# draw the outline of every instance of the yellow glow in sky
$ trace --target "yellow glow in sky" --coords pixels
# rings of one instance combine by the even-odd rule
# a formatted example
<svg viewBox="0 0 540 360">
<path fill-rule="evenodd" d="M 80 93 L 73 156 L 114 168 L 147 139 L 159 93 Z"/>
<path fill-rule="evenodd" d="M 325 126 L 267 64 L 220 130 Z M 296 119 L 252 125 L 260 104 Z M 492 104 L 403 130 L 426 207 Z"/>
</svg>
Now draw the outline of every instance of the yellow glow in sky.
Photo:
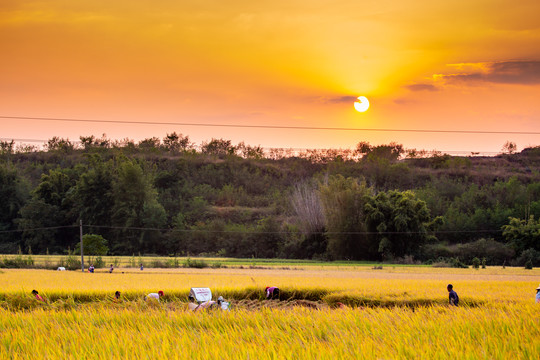
<svg viewBox="0 0 540 360">
<path fill-rule="evenodd" d="M 533 0 L 514 1 L 496 0 L 437 2 L 425 0 L 407 1 L 331 1 L 303 0 L 264 2 L 233 0 L 227 2 L 208 0 L 189 3 L 174 1 L 52 1 L 3 1 L 0 5 L 0 116 L 60 117 L 142 121 L 289 126 L 406 129 L 444 129 L 540 132 L 540 20 L 540 2 Z M 115 139 L 159 137 L 173 131 L 189 135 L 196 142 L 220 137 L 266 147 L 320 148 L 335 147 L 354 147 L 360 140 L 377 144 L 395 141 L 409 148 L 467 151 L 499 151 L 506 140 L 517 142 L 519 148 L 538 144 L 539 135 L 465 135 L 351 131 L 231 129 L 189 126 L 85 124 L 2 119 L 2 138 L 25 138 L 46 139 L 56 136 L 78 139 L 79 135 L 106 135 Z M 355 111 L 353 105 L 359 95 L 366 95 L 372 104 L 370 110 L 362 114 Z"/>
</svg>

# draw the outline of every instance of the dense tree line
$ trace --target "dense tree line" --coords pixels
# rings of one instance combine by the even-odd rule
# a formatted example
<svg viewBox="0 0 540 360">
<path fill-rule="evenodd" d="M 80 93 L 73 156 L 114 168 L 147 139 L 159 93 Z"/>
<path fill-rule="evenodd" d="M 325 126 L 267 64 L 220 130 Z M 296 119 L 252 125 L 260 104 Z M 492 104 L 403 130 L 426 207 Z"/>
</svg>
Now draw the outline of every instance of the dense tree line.
<svg viewBox="0 0 540 360">
<path fill-rule="evenodd" d="M 355 151 L 325 150 L 292 154 L 284 149 L 267 151 L 243 144 L 233 145 L 229 140 L 213 139 L 197 147 L 185 136 L 173 133 L 163 139 L 153 138 L 136 143 L 126 140 L 113 142 L 105 138 L 81 137 L 79 144 L 57 138 L 50 139 L 44 152 L 29 148 L 15 149 L 13 142 L 1 142 L 0 150 L 0 253 L 14 253 L 21 249 L 35 253 L 64 253 L 77 245 L 79 230 L 77 225 L 82 219 L 85 233 L 102 235 L 110 254 L 171 254 L 184 255 L 213 254 L 237 257 L 277 257 L 386 260 L 413 259 L 438 261 L 453 258 L 469 261 L 470 256 L 484 257 L 491 263 L 540 262 L 540 174 L 540 148 L 529 148 L 518 154 L 502 154 L 496 157 L 454 157 L 438 153 L 422 156 L 397 144 L 374 146 L 361 141 Z"/>
</svg>

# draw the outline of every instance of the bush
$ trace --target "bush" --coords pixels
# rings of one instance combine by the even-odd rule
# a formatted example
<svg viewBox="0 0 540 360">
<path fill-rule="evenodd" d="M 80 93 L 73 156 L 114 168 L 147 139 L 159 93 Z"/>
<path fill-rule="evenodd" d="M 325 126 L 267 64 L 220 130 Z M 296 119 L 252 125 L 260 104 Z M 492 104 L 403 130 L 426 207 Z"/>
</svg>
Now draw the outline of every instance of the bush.
<svg viewBox="0 0 540 360">
<path fill-rule="evenodd" d="M 103 256 L 97 256 L 95 261 L 94 266 L 96 268 L 101 268 L 105 267 L 105 263 L 102 257 Z"/>
<path fill-rule="evenodd" d="M 476 257 L 472 259 L 472 265 L 474 269 L 479 269 L 481 261 Z"/>
<path fill-rule="evenodd" d="M 529 262 L 532 264 L 530 265 L 536 267 L 540 266 L 540 252 L 532 248 L 531 248 L 522 252 L 520 256 L 516 259 L 513 265 L 520 266 L 524 266 Z"/>
<path fill-rule="evenodd" d="M 455 257 L 457 258 L 450 259 L 452 260 L 450 262 L 453 268 L 468 268 L 468 266 L 462 262 L 461 262 L 459 258 Z"/>
<path fill-rule="evenodd" d="M 532 260 L 528 260 L 525 265 L 525 269 L 532 269 L 533 267 L 533 265 Z"/>
<path fill-rule="evenodd" d="M 192 260 L 191 258 L 187 258 L 184 262 L 184 267 L 187 268 L 205 268 L 209 267 L 208 263 L 206 261 L 202 260 Z"/>
<path fill-rule="evenodd" d="M 432 262 L 439 258 L 454 258 L 458 257 L 467 263 L 472 263 L 474 258 L 481 258 L 485 259 L 485 265 L 498 265 L 503 264 L 505 260 L 513 258 L 515 254 L 514 250 L 508 246 L 492 239 L 480 239 L 473 242 L 462 244 L 451 245 L 439 244 L 428 245 L 423 248 L 423 258 L 428 259 L 432 259 Z"/>
</svg>

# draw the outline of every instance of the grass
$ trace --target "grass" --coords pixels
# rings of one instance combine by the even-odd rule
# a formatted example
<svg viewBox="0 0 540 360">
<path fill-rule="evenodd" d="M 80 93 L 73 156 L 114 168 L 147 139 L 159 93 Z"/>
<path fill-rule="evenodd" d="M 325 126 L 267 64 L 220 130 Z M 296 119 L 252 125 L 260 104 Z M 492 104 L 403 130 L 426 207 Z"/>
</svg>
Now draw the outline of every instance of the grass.
<svg viewBox="0 0 540 360">
<path fill-rule="evenodd" d="M 538 270 L 489 268 L 484 270 L 387 267 L 377 271 L 368 267 L 326 268 L 307 267 L 302 270 L 264 269 L 156 269 L 141 271 L 133 269 L 111 274 L 102 272 L 93 274 L 71 271 L 23 270 L 5 269 L 0 274 L 0 358 L 34 359 L 36 355 L 51 359 L 82 359 L 99 357 L 142 358 L 244 359 L 248 358 L 269 359 L 345 359 L 351 358 L 374 359 L 445 359 L 455 357 L 470 359 L 535 359 L 540 351 L 538 317 L 539 305 L 534 303 L 534 296 L 540 274 Z M 187 293 L 192 286 L 209 286 L 215 296 L 222 295 L 234 305 L 231 312 L 189 312 L 186 303 Z M 262 301 L 264 286 L 278 285 L 286 302 Z M 447 306 L 446 285 L 452 282 L 461 299 L 461 307 L 455 308 Z M 165 295 L 160 303 L 147 303 L 142 300 L 144 293 L 164 289 Z M 45 304 L 31 298 L 30 291 L 35 288 L 49 301 Z M 122 291 L 123 300 L 116 302 L 112 296 L 115 290 Z M 305 300 L 316 302 L 315 310 L 302 305 Z M 349 306 L 334 309 L 338 301 Z"/>
<path fill-rule="evenodd" d="M 100 306 L 51 312 L 41 309 L 30 312 L 11 312 L 0 309 L 0 328 L 7 329 L 0 333 L 0 358 L 34 359 L 36 355 L 50 359 L 82 359 L 99 357 L 122 358 L 152 358 L 156 357 L 172 359 L 248 359 L 347 359 L 351 358 L 374 359 L 442 359 L 455 358 L 478 359 L 536 359 L 539 351 L 538 338 L 537 308 L 532 304 L 518 307 L 499 304 L 488 308 L 469 308 L 425 307 L 414 310 L 405 308 L 391 309 L 376 308 L 314 311 L 308 309 L 284 310 L 238 311 L 226 313 L 193 313 L 185 311 L 167 311 L 160 308 L 130 308 L 119 310 L 105 306 Z"/>
<path fill-rule="evenodd" d="M 227 267 L 295 267 L 299 266 L 316 267 L 367 267 L 376 265 L 376 262 L 358 261 L 324 261 L 310 260 L 288 259 L 270 259 L 209 257 L 174 257 L 152 256 L 103 256 L 102 259 L 107 268 L 113 263 L 115 267 L 130 268 L 139 268 L 141 262 L 147 268 L 161 267 L 165 268 L 184 267 L 190 261 L 203 261 L 210 267 L 217 265 Z M 5 254 L 0 256 L 0 260 L 21 258 L 23 260 L 27 260 L 29 256 L 33 261 L 35 267 L 40 267 L 55 268 L 57 264 L 66 263 L 68 255 L 24 255 Z M 95 256 L 85 256 L 84 260 L 86 268 L 98 258 Z M 72 255 L 75 260 L 80 261 L 80 255 Z M 401 267 L 410 265 L 397 264 L 399 265 L 390 265 Z"/>
</svg>

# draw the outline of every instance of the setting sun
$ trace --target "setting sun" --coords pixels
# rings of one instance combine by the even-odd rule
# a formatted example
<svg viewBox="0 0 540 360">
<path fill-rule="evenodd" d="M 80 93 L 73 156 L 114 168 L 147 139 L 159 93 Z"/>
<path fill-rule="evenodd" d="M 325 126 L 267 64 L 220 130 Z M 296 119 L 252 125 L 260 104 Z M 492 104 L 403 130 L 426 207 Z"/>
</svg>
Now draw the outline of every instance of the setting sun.
<svg viewBox="0 0 540 360">
<path fill-rule="evenodd" d="M 364 112 L 368 110 L 370 106 L 370 104 L 368 100 L 365 96 L 361 96 L 357 98 L 358 100 L 358 101 L 354 103 L 354 108 L 359 112 Z"/>
</svg>

